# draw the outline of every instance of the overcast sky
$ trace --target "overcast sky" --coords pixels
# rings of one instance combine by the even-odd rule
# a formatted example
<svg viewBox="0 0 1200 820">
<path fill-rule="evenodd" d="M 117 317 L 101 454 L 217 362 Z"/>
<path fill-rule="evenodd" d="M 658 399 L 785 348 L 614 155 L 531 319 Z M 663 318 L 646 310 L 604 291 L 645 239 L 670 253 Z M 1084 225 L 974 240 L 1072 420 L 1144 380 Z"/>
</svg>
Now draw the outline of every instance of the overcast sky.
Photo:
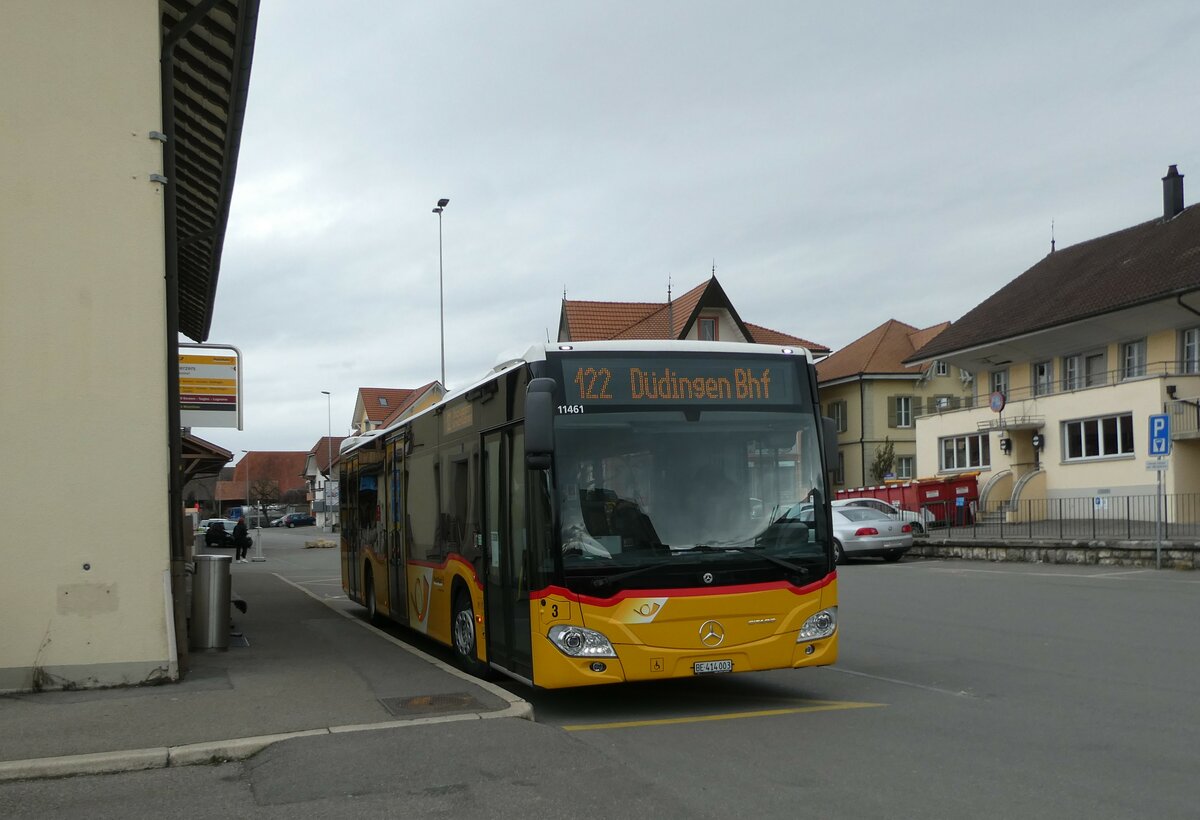
<svg viewBox="0 0 1200 820">
<path fill-rule="evenodd" d="M 330 390 L 333 435 L 347 434 L 358 387 L 416 387 L 439 378 L 438 218 L 431 210 L 442 196 L 446 373 L 450 388 L 475 380 L 500 358 L 556 335 L 563 289 L 572 300 L 666 301 L 668 277 L 678 295 L 715 273 L 743 319 L 838 349 L 891 318 L 920 327 L 958 318 L 1049 252 L 1052 220 L 1059 249 L 1162 215 L 1161 178 L 1172 163 L 1186 176 L 1185 205 L 1200 195 L 1200 4 L 1181 2 L 968 3 L 662 2 L 310 2 L 263 0 L 232 208 L 209 342 L 235 344 L 245 355 L 245 430 L 198 428 L 193 432 L 240 455 L 240 450 L 309 450 L 329 427 L 325 390 Z"/>
</svg>

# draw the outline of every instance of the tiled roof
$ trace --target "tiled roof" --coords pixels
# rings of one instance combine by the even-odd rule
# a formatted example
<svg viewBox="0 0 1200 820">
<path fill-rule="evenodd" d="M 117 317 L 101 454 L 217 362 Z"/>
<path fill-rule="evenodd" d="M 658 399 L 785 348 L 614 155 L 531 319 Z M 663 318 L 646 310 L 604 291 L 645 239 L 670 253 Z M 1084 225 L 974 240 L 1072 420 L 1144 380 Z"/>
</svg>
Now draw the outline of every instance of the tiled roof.
<svg viewBox="0 0 1200 820">
<path fill-rule="evenodd" d="M 734 320 L 744 326 L 753 342 L 802 346 L 819 355 L 828 354 L 828 347 L 788 334 L 742 321 L 714 276 L 667 303 L 631 302 L 603 302 L 564 300 L 563 309 L 571 341 L 586 341 L 620 339 L 679 339 L 685 334 L 699 306 L 712 304 L 727 308 Z"/>
<path fill-rule="evenodd" d="M 320 438 L 309 452 L 314 459 L 315 465 L 320 473 L 324 474 L 328 473 L 328 465 L 331 454 L 336 463 L 340 444 L 346 437 L 326 437 Z"/>
<path fill-rule="evenodd" d="M 1159 300 L 1200 289 L 1200 205 L 1192 205 L 1168 221 L 1161 218 L 1052 252 L 962 317 L 916 354 L 923 360 Z"/>
<path fill-rule="evenodd" d="M 385 428 L 389 426 L 397 420 L 417 402 L 433 388 L 440 383 L 435 381 L 426 384 L 418 388 L 407 391 L 408 395 L 381 421 L 380 427 Z"/>
<path fill-rule="evenodd" d="M 893 375 L 900 374 L 918 376 L 923 372 L 921 366 L 907 366 L 902 363 L 915 352 L 914 341 L 926 341 L 935 337 L 950 325 L 946 322 L 921 330 L 902 322 L 891 319 L 816 364 L 819 384 L 859 375 Z"/>
<path fill-rule="evenodd" d="M 302 474 L 308 454 L 302 451 L 250 451 L 234 467 L 232 480 L 217 482 L 215 496 L 216 500 L 245 499 L 248 480 L 251 486 L 264 479 L 276 482 L 281 495 L 292 490 L 305 492 L 308 484 Z"/>
<path fill-rule="evenodd" d="M 367 418 L 373 423 L 381 423 L 406 401 L 410 398 L 414 391 L 410 389 L 360 387 L 359 392 Z M 382 398 L 386 403 L 380 403 Z"/>
</svg>

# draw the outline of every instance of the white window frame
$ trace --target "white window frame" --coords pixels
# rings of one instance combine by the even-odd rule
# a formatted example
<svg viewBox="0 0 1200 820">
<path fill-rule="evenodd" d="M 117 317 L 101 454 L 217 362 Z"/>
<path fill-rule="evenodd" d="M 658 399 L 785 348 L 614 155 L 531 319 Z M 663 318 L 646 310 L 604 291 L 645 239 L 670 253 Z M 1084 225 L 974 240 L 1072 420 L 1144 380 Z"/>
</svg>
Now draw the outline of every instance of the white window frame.
<svg viewBox="0 0 1200 820">
<path fill-rule="evenodd" d="M 912 396 L 895 396 L 896 404 L 895 408 L 896 424 L 896 428 L 911 428 L 913 425 L 912 402 Z"/>
<path fill-rule="evenodd" d="M 1131 412 L 1064 421 L 1061 426 L 1063 454 L 1063 461 L 1074 463 L 1117 458 L 1130 458 L 1136 455 L 1136 436 Z"/>
<path fill-rule="evenodd" d="M 939 439 L 939 456 L 940 470 L 944 472 L 962 471 L 976 469 L 990 469 L 990 437 L 985 433 L 944 437 Z"/>
<path fill-rule="evenodd" d="M 1083 365 L 1084 386 L 1090 387 L 1106 385 L 1108 381 L 1107 362 L 1107 351 L 1101 351 L 1082 355 Z M 1098 362 L 1099 368 L 1091 367 Z"/>
<path fill-rule="evenodd" d="M 896 477 L 900 479 L 909 479 L 913 478 L 915 467 L 915 456 L 897 456 L 895 462 L 895 469 Z"/>
<path fill-rule="evenodd" d="M 842 433 L 847 432 L 848 428 L 848 405 L 846 400 L 837 400 L 829 402 L 827 406 L 827 410 L 829 417 L 835 420 L 836 424 L 837 432 Z"/>
<path fill-rule="evenodd" d="M 991 388 L 990 393 L 1000 392 L 1007 397 L 1009 394 L 1009 372 L 1007 368 L 990 371 L 989 382 Z"/>
<path fill-rule="evenodd" d="M 1180 373 L 1195 374 L 1200 373 L 1200 327 L 1186 328 L 1180 331 Z"/>
<path fill-rule="evenodd" d="M 942 360 L 935 360 L 934 365 L 934 376 L 947 376 L 949 372 L 949 367 L 947 362 Z"/>
<path fill-rule="evenodd" d="M 1052 394 L 1054 389 L 1053 363 L 1050 359 L 1031 364 L 1031 382 L 1034 396 L 1042 396 Z"/>
<path fill-rule="evenodd" d="M 1147 342 L 1145 338 L 1121 343 L 1121 378 L 1126 380 L 1145 376 L 1147 372 Z"/>
</svg>

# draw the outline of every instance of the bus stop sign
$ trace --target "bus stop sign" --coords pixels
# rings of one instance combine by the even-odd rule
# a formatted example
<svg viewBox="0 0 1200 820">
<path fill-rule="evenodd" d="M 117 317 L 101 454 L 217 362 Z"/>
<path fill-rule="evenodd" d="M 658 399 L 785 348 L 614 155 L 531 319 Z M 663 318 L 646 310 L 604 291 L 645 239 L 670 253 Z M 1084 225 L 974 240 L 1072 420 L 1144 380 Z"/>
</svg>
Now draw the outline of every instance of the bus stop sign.
<svg viewBox="0 0 1200 820">
<path fill-rule="evenodd" d="M 1149 416 L 1149 456 L 1169 456 L 1171 451 L 1170 426 L 1170 417 L 1166 414 L 1155 414 Z"/>
</svg>

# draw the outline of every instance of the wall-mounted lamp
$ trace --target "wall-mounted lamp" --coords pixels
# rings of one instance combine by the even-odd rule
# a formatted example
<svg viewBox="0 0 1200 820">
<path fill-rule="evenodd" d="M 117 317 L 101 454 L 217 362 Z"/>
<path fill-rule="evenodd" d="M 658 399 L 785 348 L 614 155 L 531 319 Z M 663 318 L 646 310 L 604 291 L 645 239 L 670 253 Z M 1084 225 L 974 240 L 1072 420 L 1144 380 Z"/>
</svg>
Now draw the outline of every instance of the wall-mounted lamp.
<svg viewBox="0 0 1200 820">
<path fill-rule="evenodd" d="M 1012 442 L 1010 438 L 1006 437 L 1002 437 L 999 442 L 1002 453 L 1007 454 L 1011 453 L 1012 446 Z"/>
<path fill-rule="evenodd" d="M 1176 399 L 1176 385 L 1170 384 L 1165 386 L 1166 392 L 1169 398 L 1173 400 Z"/>
<path fill-rule="evenodd" d="M 1032 438 L 1032 442 L 1033 446 L 1036 450 L 1041 450 L 1044 445 L 1044 439 L 1043 435 L 1039 433 L 1035 433 Z"/>
</svg>

